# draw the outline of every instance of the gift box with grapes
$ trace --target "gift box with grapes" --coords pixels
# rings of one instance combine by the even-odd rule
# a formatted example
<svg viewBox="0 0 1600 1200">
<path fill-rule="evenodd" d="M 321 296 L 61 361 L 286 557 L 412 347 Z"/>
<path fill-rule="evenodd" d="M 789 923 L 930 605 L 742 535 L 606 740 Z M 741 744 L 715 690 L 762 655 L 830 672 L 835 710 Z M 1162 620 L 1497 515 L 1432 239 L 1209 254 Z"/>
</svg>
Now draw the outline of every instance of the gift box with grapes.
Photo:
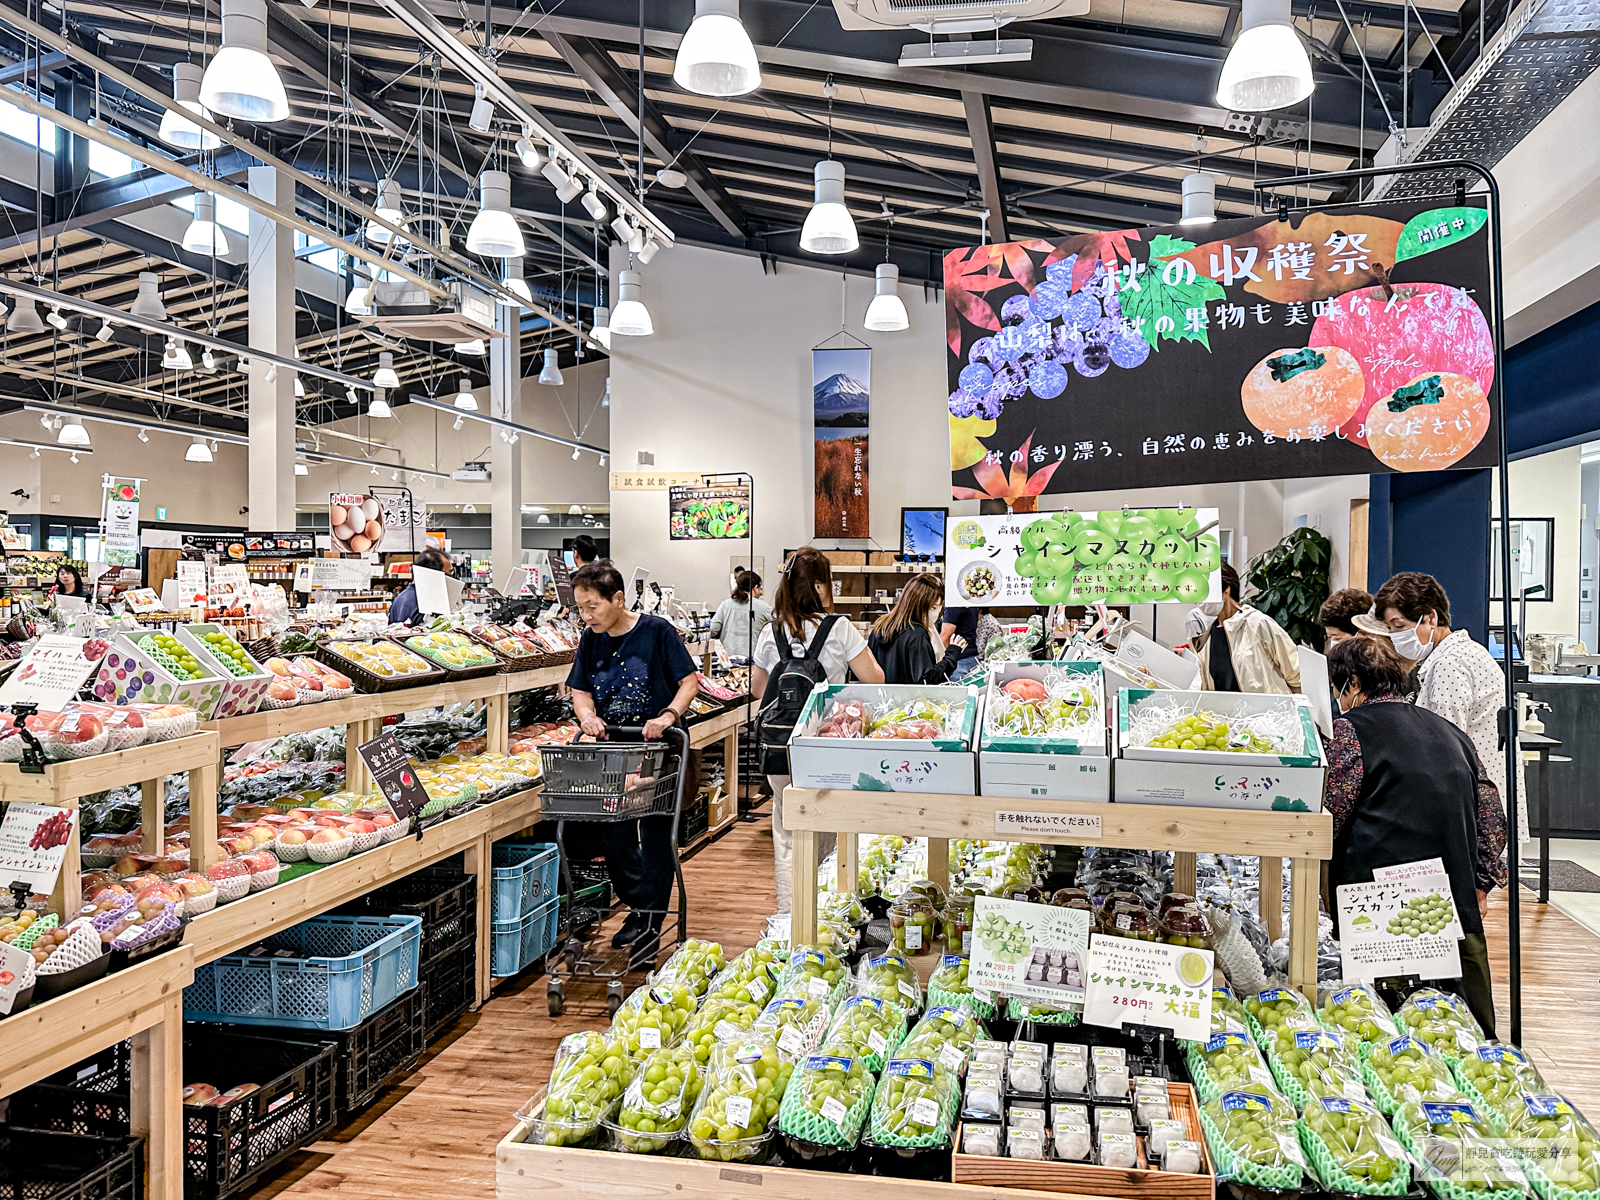
<svg viewBox="0 0 1600 1200">
<path fill-rule="evenodd" d="M 218 676 L 226 679 L 221 695 L 208 719 L 217 719 L 256 712 L 274 676 L 252 658 L 229 629 L 215 624 L 188 624 L 177 627 L 176 637 L 200 662 L 213 669 Z"/>
<path fill-rule="evenodd" d="M 1065 662 L 1043 663 L 998 662 L 991 667 L 986 689 L 979 747 L 979 767 L 983 795 L 1105 801 L 1110 798 L 1111 775 L 1103 699 L 1102 667 L 1098 662 Z"/>
<path fill-rule="evenodd" d="M 232 678 L 207 655 L 204 659 L 178 638 L 162 631 L 118 634 L 111 640 L 92 689 L 95 699 L 108 704 L 150 703 L 155 704 L 183 704 L 195 710 L 198 720 L 212 720 Z"/>
</svg>

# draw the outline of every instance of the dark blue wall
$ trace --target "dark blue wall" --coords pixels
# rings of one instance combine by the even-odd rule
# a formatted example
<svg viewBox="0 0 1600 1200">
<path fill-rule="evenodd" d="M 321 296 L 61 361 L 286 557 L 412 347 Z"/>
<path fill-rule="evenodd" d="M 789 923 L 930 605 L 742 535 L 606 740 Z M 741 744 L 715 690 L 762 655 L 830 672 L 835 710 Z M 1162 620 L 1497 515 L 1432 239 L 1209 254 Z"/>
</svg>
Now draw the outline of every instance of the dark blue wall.
<svg viewBox="0 0 1600 1200">
<path fill-rule="evenodd" d="M 1452 627 L 1467 629 L 1480 644 L 1486 643 L 1488 626 L 1489 524 L 1493 473 L 1489 469 L 1372 475 L 1370 486 L 1368 584 L 1373 593 L 1391 575 L 1401 571 L 1420 571 L 1433 575 L 1443 586 L 1451 603 Z"/>
<path fill-rule="evenodd" d="M 1504 354 L 1508 449 L 1512 460 L 1592 440 L 1600 429 L 1600 303 L 1589 307 L 1507 350 Z"/>
</svg>

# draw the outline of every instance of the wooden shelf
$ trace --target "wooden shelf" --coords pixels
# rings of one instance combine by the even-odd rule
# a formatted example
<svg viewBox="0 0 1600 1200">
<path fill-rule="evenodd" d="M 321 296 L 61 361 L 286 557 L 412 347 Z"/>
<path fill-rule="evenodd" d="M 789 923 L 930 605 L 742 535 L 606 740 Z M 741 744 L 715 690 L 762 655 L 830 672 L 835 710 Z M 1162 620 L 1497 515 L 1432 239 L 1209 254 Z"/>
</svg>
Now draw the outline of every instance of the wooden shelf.
<svg viewBox="0 0 1600 1200">
<path fill-rule="evenodd" d="M 216 764 L 219 747 L 216 733 L 200 732 L 188 737 L 147 744 L 130 749 L 48 764 L 44 775 L 24 774 L 16 763 L 0 763 L 0 802 L 29 802 L 75 808 L 77 798 L 126 784 L 139 783 L 168 774 Z"/>
</svg>

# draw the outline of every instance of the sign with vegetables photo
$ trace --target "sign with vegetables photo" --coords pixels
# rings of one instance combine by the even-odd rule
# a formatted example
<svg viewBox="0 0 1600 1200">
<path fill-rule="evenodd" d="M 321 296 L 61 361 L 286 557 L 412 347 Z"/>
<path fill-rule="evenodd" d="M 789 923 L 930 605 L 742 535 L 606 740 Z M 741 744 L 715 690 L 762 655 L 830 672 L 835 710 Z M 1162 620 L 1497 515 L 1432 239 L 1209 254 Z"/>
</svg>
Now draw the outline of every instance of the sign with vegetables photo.
<svg viewBox="0 0 1600 1200">
<path fill-rule="evenodd" d="M 954 518 L 947 524 L 945 590 L 947 607 L 1026 604 L 1177 603 L 1192 605 L 1221 598 L 1221 550 L 1217 536 L 1218 510 L 1180 507 L 1168 509 L 1127 509 L 1086 512 L 1020 513 Z"/>
<path fill-rule="evenodd" d="M 1494 349 L 1489 322 L 1489 252 L 1485 207 L 1473 198 L 1460 207 L 1406 201 L 1221 221 L 1202 230 L 1175 226 L 1077 235 L 1058 242 L 1041 239 L 953 250 L 945 256 L 948 395 L 953 499 L 1004 500 L 1016 511 L 1032 511 L 1040 494 L 1143 485 L 1153 466 L 1167 484 L 1485 467 L 1496 459 Z"/>
<path fill-rule="evenodd" d="M 670 540 L 743 539 L 749 537 L 750 517 L 750 486 L 746 483 L 671 486 L 669 492 Z"/>
</svg>

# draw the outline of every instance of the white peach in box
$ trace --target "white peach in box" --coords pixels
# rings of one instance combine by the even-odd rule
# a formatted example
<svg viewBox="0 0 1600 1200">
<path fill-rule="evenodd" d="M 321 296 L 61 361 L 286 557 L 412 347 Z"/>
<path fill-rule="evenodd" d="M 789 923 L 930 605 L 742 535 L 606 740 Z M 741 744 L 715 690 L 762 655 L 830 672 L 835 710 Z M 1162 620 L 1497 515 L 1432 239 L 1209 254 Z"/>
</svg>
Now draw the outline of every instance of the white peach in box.
<svg viewBox="0 0 1600 1200">
<path fill-rule="evenodd" d="M 310 843 L 322 845 L 337 843 L 347 839 L 348 833 L 340 829 L 325 827 L 320 829 L 309 838 Z"/>
</svg>

